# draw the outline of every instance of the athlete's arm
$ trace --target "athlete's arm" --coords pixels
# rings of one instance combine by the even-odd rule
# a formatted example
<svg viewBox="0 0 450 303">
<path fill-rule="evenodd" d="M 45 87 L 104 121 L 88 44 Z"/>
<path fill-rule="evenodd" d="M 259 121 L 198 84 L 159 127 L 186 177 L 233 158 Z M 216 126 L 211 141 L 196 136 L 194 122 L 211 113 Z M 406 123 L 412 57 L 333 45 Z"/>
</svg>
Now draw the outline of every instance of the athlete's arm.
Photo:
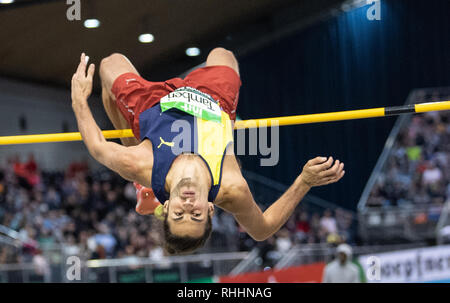
<svg viewBox="0 0 450 303">
<path fill-rule="evenodd" d="M 106 141 L 100 129 L 94 119 L 90 110 L 87 100 L 92 91 L 92 85 L 95 68 L 94 64 L 91 64 L 86 75 L 86 67 L 85 54 L 82 53 L 79 66 L 72 78 L 72 89 L 71 93 L 72 101 L 72 107 L 74 111 L 81 136 L 89 152 L 96 160 L 117 173 L 127 180 L 134 181 L 138 172 L 137 165 L 137 158 L 136 153 L 132 147 L 128 148 L 119 144 Z"/>
<path fill-rule="evenodd" d="M 295 209 L 298 204 L 304 197 L 312 187 L 334 183 L 340 180 L 343 176 L 345 172 L 343 169 L 344 165 L 338 159 L 333 165 L 333 158 L 318 157 L 311 160 L 306 163 L 301 174 L 297 177 L 295 181 L 283 195 L 268 208 L 263 212 L 255 202 L 247 183 L 242 176 L 240 183 L 232 195 L 232 200 L 227 210 L 231 212 L 237 221 L 246 231 L 251 237 L 258 241 L 264 241 L 275 233 L 284 225 Z"/>
</svg>

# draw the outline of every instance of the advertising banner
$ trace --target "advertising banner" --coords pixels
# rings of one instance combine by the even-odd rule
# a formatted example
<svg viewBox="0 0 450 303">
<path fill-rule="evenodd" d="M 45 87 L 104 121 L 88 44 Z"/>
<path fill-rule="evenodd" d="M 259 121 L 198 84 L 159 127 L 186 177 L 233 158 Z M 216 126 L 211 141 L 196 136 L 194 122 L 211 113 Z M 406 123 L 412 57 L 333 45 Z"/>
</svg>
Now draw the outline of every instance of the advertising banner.
<svg viewBox="0 0 450 303">
<path fill-rule="evenodd" d="M 280 270 L 271 270 L 249 273 L 233 276 L 225 276 L 219 277 L 218 282 L 225 283 L 320 283 L 322 280 L 322 275 L 325 263 L 321 262 L 307 265 L 298 266 Z"/>
<path fill-rule="evenodd" d="M 421 282 L 450 282 L 450 245 L 440 246 L 405 250 L 392 252 L 363 255 L 359 257 L 359 262 L 363 268 L 366 274 L 367 282 L 398 283 Z"/>
</svg>

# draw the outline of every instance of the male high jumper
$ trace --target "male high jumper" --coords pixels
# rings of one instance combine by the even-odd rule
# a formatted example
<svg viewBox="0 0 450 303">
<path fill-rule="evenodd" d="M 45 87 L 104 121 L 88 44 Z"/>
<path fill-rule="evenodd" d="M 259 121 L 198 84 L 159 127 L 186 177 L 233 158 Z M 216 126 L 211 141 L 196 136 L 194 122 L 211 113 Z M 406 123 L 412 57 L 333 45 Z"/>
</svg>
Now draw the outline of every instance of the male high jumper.
<svg viewBox="0 0 450 303">
<path fill-rule="evenodd" d="M 91 93 L 95 66 L 91 63 L 86 73 L 88 59 L 83 52 L 77 70 L 72 79 L 72 105 L 83 140 L 91 155 L 99 162 L 135 184 L 139 191 L 146 190 L 153 193 L 163 204 L 160 208 L 164 222 L 164 239 L 166 251 L 171 254 L 182 254 L 192 252 L 203 245 L 210 235 L 212 227 L 211 220 L 216 206 L 232 214 L 237 221 L 254 240 L 261 241 L 267 239 L 282 227 L 311 187 L 338 182 L 344 175 L 344 164 L 330 157 L 317 157 L 308 161 L 289 189 L 267 209 L 263 212 L 256 203 L 234 155 L 232 122 L 236 117 L 236 110 L 241 82 L 237 60 L 231 51 L 221 48 L 215 48 L 208 55 L 205 67 L 195 69 L 183 79 L 177 77 L 161 82 L 151 82 L 143 79 L 127 58 L 120 54 L 113 54 L 101 61 L 100 70 L 103 103 L 106 113 L 116 129 L 126 129 L 131 128 L 135 138 L 121 138 L 122 145 L 105 140 L 90 111 L 87 100 Z M 141 199 L 138 191 L 138 212 L 142 214 L 153 214 L 158 204 Z M 179 141 L 180 129 L 187 130 L 190 138 Z"/>
</svg>

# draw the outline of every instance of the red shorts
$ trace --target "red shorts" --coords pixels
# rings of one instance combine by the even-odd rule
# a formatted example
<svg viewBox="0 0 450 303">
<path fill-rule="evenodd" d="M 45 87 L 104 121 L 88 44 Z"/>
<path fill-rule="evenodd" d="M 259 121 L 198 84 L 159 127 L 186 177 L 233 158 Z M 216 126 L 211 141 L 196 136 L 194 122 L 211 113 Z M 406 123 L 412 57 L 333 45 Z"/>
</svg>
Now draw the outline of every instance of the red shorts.
<svg viewBox="0 0 450 303">
<path fill-rule="evenodd" d="M 180 87 L 188 86 L 199 90 L 210 95 L 214 100 L 218 101 L 223 110 L 229 114 L 231 120 L 236 120 L 236 111 L 239 95 L 239 90 L 242 83 L 239 76 L 235 70 L 230 67 L 218 65 L 216 66 L 209 66 L 196 69 L 190 73 L 183 79 L 176 77 L 163 82 L 154 82 L 148 81 L 133 73 L 126 73 L 119 76 L 114 82 L 112 88 L 112 92 L 116 98 L 116 103 L 120 111 L 128 122 L 136 138 L 140 140 L 139 121 L 139 117 L 140 113 L 159 103 L 161 98 Z"/>
</svg>

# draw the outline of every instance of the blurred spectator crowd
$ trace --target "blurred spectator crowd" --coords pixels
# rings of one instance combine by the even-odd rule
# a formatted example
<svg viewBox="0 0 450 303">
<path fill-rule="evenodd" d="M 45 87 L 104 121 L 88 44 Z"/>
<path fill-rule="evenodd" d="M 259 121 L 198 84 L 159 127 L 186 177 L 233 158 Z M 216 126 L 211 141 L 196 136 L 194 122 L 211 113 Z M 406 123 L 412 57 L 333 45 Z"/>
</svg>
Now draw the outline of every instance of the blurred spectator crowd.
<svg viewBox="0 0 450 303">
<path fill-rule="evenodd" d="M 450 115 L 448 111 L 414 115 L 408 125 L 400 132 L 392 151 L 370 194 L 367 205 L 371 207 L 389 207 L 414 208 L 427 207 L 431 209 L 436 208 L 435 216 L 439 218 L 439 211 L 450 195 Z"/>
<path fill-rule="evenodd" d="M 11 159 L 6 166 L 0 170 L 0 224 L 17 231 L 23 243 L 21 255 L 13 252 L 0 245 L 0 263 L 26 262 L 43 249 L 59 248 L 69 255 L 87 253 L 87 258 L 106 258 L 132 256 L 146 257 L 151 256 L 157 258 L 161 255 L 159 226 L 155 226 L 158 222 L 151 217 L 138 215 L 135 211 L 136 197 L 134 186 L 110 171 L 91 173 L 85 163 L 74 163 L 63 173 L 41 172 L 32 156 L 25 164 L 16 159 Z"/>
<path fill-rule="evenodd" d="M 20 243 L 20 254 L 9 246 L 0 243 L 0 264 L 30 262 L 42 263 L 42 250 L 60 249 L 67 255 L 84 255 L 86 259 L 99 258 L 118 258 L 131 256 L 146 257 L 161 261 L 165 254 L 161 247 L 161 223 L 152 216 L 142 216 L 135 213 L 136 195 L 134 186 L 110 171 L 91 172 L 86 163 L 74 163 L 64 172 L 42 172 L 31 154 L 27 162 L 21 162 L 18 158 L 10 159 L 0 170 L 0 224 L 18 232 Z M 294 245 L 305 243 L 335 243 L 343 241 L 352 242 L 351 226 L 353 221 L 353 214 L 342 209 L 326 210 L 322 213 L 307 211 L 300 205 L 282 229 L 265 242 L 255 242 L 241 229 L 232 216 L 218 209 L 213 219 L 213 231 L 210 241 L 200 252 L 247 251 L 258 245 L 262 254 L 269 255 L 269 259 L 275 260 Z"/>
<path fill-rule="evenodd" d="M 247 239 L 241 242 L 241 249 L 248 250 L 250 249 L 249 245 L 253 244 L 259 248 L 259 253 L 261 260 L 261 268 L 273 267 L 291 248 L 298 245 L 313 244 L 328 244 L 334 246 L 344 243 L 348 243 L 355 244 L 354 213 L 338 208 L 333 211 L 330 209 L 323 210 L 322 216 L 318 211 L 311 214 L 300 206 L 282 229 L 266 241 L 255 243 L 244 234 L 241 235 Z"/>
</svg>

